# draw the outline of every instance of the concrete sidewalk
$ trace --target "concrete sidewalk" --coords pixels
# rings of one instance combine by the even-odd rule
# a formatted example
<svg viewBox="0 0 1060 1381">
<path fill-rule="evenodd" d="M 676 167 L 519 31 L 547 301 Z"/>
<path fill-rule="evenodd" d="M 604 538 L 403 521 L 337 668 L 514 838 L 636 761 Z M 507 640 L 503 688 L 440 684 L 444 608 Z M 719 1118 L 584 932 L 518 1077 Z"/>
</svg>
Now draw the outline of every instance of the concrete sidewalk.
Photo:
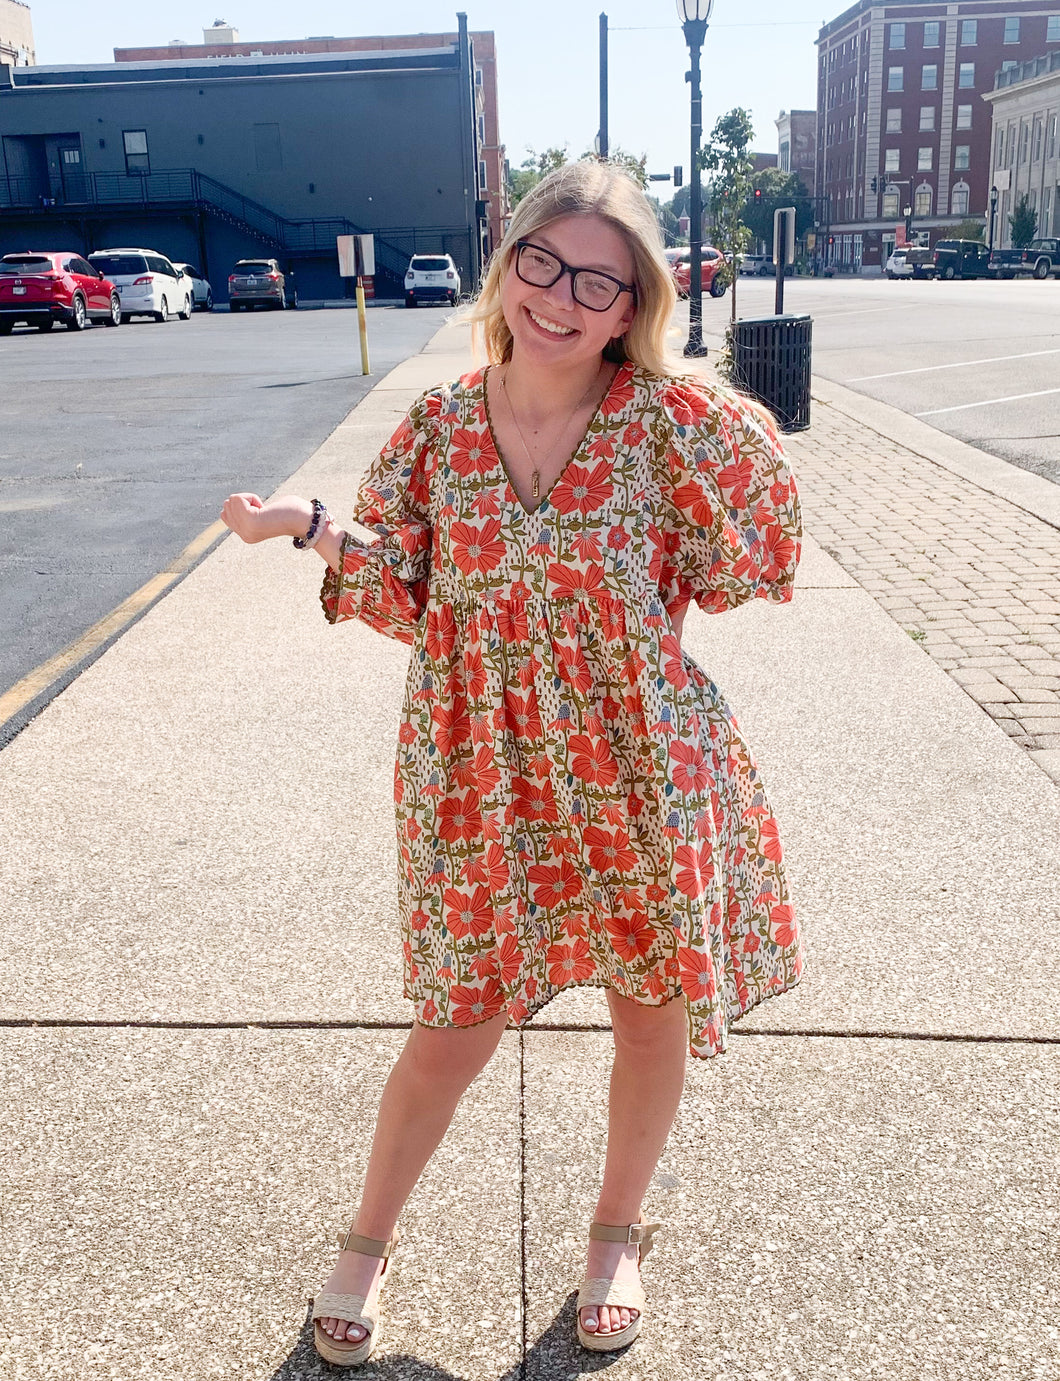
<svg viewBox="0 0 1060 1381">
<path fill-rule="evenodd" d="M 573 1343 L 573 1304 L 605 1135 L 606 1007 L 598 991 L 567 993 L 503 1048 L 472 1090 L 403 1218 L 403 1244 L 384 1300 L 383 1347 L 365 1375 L 442 1381 L 559 1381 L 608 1367 L 613 1377 L 689 1381 L 1055 1381 L 1060 1374 L 1060 924 L 1057 877 L 1060 803 L 1043 715 L 1006 730 L 996 707 L 1048 705 L 984 666 L 1016 699 L 977 700 L 954 677 L 972 668 L 932 642 L 926 601 L 886 607 L 902 584 L 944 582 L 971 525 L 991 533 L 990 572 L 1035 616 L 1013 661 L 1046 683 L 1058 674 L 1048 576 L 1057 515 L 1026 475 L 976 471 L 980 454 L 831 384 L 817 391 L 812 430 L 790 440 L 807 507 L 806 557 L 794 603 L 687 620 L 686 644 L 724 689 L 754 747 L 781 819 L 809 955 L 802 986 L 741 1022 L 727 1057 L 696 1064 L 647 1208 L 670 1225 L 644 1270 L 651 1308 L 644 1339 L 608 1365 Z M 330 1269 L 332 1233 L 351 1212 L 382 1083 L 407 1029 L 393 901 L 392 751 L 408 649 L 357 625 L 328 628 L 316 602 L 321 565 L 280 542 L 254 549 L 227 540 L 0 753 L 0 890 L 5 944 L 0 969 L 0 1105 L 7 1135 L 0 1179 L 0 1376 L 7 1380 L 279 1381 L 337 1375 L 312 1353 L 307 1301 Z M 347 512 L 371 456 L 422 387 L 468 368 L 465 331 L 448 325 L 423 353 L 390 373 L 285 486 Z M 930 510 L 931 569 L 898 579 Z M 983 607 L 967 551 L 961 617 L 981 628 Z"/>
</svg>

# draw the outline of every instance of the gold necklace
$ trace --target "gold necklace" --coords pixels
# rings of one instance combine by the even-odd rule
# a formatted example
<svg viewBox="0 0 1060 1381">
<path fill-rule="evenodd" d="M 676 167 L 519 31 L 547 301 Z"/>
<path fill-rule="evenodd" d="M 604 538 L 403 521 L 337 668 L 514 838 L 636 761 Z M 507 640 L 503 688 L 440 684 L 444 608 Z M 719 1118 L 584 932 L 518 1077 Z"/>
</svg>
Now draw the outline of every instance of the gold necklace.
<svg viewBox="0 0 1060 1381">
<path fill-rule="evenodd" d="M 511 417 L 532 468 L 531 480 L 532 484 L 532 496 L 535 500 L 540 498 L 540 466 L 536 465 L 528 444 L 509 397 L 506 386 L 506 376 L 510 366 L 510 362 L 504 374 L 500 376 L 500 388 L 504 396 Z M 602 362 L 590 382 L 589 386 L 571 412 L 552 445 L 546 453 L 546 458 L 554 452 L 559 441 L 565 434 L 574 418 L 589 398 L 598 383 Z"/>
</svg>

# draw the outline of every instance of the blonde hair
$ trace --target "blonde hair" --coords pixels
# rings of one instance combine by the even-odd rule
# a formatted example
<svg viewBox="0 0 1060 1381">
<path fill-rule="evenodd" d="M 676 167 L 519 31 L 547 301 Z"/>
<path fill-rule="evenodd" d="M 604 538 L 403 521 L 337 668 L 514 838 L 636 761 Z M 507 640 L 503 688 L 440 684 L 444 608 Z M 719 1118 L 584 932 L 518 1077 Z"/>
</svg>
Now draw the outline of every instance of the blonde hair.
<svg viewBox="0 0 1060 1381">
<path fill-rule="evenodd" d="M 517 242 L 564 216 L 597 215 L 608 222 L 620 233 L 631 251 L 636 299 L 636 314 L 626 334 L 608 344 L 603 357 L 615 362 L 629 360 L 656 375 L 688 375 L 688 367 L 666 345 L 677 293 L 664 255 L 659 227 L 649 202 L 635 182 L 617 167 L 591 158 L 566 164 L 545 177 L 517 206 L 504 239 L 491 258 L 479 295 L 463 318 L 471 322 L 476 338 L 481 329 L 488 361 L 495 365 L 511 359 L 512 337 L 501 308 L 500 289 L 515 254 Z"/>
</svg>

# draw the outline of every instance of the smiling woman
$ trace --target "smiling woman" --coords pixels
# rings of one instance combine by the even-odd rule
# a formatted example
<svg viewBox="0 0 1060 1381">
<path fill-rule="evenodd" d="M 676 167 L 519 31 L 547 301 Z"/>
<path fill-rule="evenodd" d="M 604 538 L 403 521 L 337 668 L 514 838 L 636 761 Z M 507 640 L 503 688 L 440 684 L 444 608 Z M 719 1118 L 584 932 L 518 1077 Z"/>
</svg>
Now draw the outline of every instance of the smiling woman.
<svg viewBox="0 0 1060 1381">
<path fill-rule="evenodd" d="M 505 1026 L 521 1027 L 559 992 L 579 984 L 605 988 L 615 1040 L 607 1153 L 578 1302 L 577 1336 L 587 1349 L 611 1352 L 639 1336 L 645 1309 L 639 1269 L 658 1224 L 644 1222 L 642 1205 L 682 1094 L 686 1050 L 706 1059 L 725 1050 L 730 1021 L 798 981 L 803 959 L 777 829 L 754 761 L 720 692 L 679 645 L 687 605 L 717 614 L 756 597 L 788 601 L 799 555 L 799 500 L 770 419 L 760 410 L 684 372 L 665 347 L 675 293 L 652 210 L 637 186 L 611 166 L 587 161 L 550 174 L 520 205 L 470 316 L 485 333 L 489 365 L 423 393 L 364 478 L 355 517 L 378 538 L 369 546 L 336 525 L 319 500 L 231 495 L 222 517 L 248 543 L 286 534 L 328 563 L 320 599 L 330 622 L 358 618 L 413 647 L 400 725 L 395 790 L 405 988 L 417 1021 L 383 1095 L 360 1208 L 314 1311 L 316 1349 L 339 1366 L 366 1362 L 378 1340 L 378 1296 L 401 1208 L 446 1129 L 461 1095 L 495 1050 Z"/>
</svg>

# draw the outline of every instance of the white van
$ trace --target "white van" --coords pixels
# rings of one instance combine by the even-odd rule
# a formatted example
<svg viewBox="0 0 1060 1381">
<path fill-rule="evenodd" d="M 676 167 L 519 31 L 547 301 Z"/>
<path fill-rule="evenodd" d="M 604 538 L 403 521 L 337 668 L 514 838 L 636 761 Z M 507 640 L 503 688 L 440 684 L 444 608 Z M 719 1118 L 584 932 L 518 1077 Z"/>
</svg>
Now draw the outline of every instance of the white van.
<svg viewBox="0 0 1060 1381">
<path fill-rule="evenodd" d="M 165 322 L 174 314 L 185 320 L 190 319 L 193 305 L 193 290 L 190 282 L 168 258 L 155 251 L 141 248 L 116 248 L 97 250 L 88 255 L 88 261 L 117 287 L 121 302 L 121 320 L 126 323 L 132 316 L 151 316 L 158 322 Z"/>
</svg>

